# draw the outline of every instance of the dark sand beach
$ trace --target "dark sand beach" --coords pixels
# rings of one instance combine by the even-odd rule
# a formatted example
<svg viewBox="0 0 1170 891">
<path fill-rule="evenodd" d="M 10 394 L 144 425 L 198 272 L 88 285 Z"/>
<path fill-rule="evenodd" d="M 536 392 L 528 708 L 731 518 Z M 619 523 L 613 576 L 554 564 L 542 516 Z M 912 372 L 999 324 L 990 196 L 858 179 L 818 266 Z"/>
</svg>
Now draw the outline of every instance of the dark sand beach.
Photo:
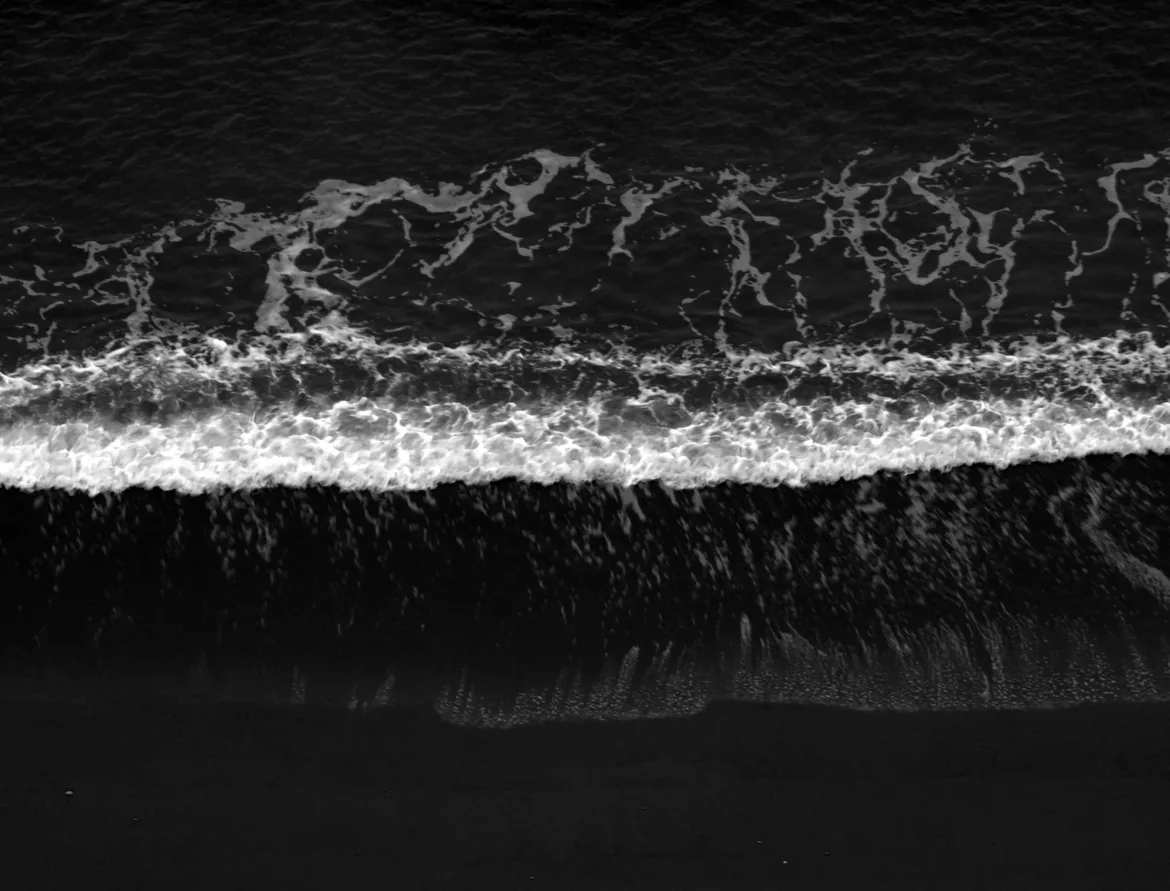
<svg viewBox="0 0 1170 891">
<path fill-rule="evenodd" d="M 695 718 L 483 730 L 446 725 L 427 707 L 373 710 L 132 699 L 87 705 L 9 701 L 0 706 L 0 805 L 6 841 L 5 871 L 18 888 L 299 888 L 914 889 L 1159 888 L 1170 867 L 1170 708 L 1160 704 L 1101 706 L 1019 712 L 881 714 L 808 707 L 716 703 Z"/>
</svg>

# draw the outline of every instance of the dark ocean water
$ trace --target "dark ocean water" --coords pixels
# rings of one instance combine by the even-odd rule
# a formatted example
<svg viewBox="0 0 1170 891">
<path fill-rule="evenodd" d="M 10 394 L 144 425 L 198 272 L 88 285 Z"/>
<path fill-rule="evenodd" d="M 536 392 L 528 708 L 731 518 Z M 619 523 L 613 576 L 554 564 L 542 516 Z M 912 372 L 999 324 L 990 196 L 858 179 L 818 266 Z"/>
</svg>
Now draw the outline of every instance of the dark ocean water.
<svg viewBox="0 0 1170 891">
<path fill-rule="evenodd" d="M 635 12 L 605 2 L 561 4 L 527 14 L 506 3 L 393 5 L 349 1 L 308 5 L 115 2 L 68 15 L 34 3 L 9 11 L 14 33 L 0 55 L 0 545 L 0 631 L 10 686 L 62 695 L 76 679 L 126 671 L 227 696 L 342 699 L 356 705 L 422 696 L 451 719 L 486 722 L 689 713 L 716 697 L 905 709 L 1014 707 L 1165 698 L 1170 691 L 1170 102 L 1167 20 L 1128 5 L 922 4 L 864 13 L 847 4 L 673 4 L 669 11 Z"/>
</svg>

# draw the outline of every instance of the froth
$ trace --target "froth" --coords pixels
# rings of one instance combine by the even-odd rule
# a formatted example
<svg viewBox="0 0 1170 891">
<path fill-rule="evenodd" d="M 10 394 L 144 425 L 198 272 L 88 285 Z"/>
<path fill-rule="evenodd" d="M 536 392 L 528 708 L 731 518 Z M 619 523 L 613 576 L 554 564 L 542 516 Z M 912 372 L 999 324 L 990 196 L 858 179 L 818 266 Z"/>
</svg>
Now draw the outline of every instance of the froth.
<svg viewBox="0 0 1170 891">
<path fill-rule="evenodd" d="M 732 406 L 693 413 L 673 426 L 658 421 L 653 414 L 610 413 L 600 398 L 521 408 L 511 404 L 477 409 L 455 404 L 418 406 L 382 405 L 371 400 L 339 401 L 320 411 L 272 410 L 266 416 L 222 409 L 199 418 L 178 416 L 161 423 L 110 423 L 95 419 L 54 424 L 21 421 L 0 430 L 0 484 L 26 488 L 53 487 L 100 492 L 140 486 L 199 492 L 225 487 L 330 485 L 350 489 L 425 489 L 444 482 L 484 483 L 510 477 L 538 483 L 603 481 L 627 485 L 654 479 L 680 489 L 724 482 L 793 485 L 857 478 L 883 470 L 910 471 L 986 462 L 997 466 L 1106 453 L 1122 454 L 1170 451 L 1170 403 L 1145 407 L 1117 403 L 1107 410 L 1084 410 L 1042 399 L 968 400 L 894 408 L 875 397 L 863 402 L 799 405 L 770 401 L 753 409 Z"/>
</svg>

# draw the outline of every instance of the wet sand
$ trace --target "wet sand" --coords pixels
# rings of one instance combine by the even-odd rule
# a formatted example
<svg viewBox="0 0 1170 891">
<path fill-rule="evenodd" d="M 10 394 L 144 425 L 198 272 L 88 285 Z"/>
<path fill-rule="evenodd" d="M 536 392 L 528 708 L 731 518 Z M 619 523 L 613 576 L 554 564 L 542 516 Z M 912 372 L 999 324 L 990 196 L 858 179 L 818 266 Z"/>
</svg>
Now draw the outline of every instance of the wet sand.
<svg viewBox="0 0 1170 891">
<path fill-rule="evenodd" d="M 485 730 L 449 726 L 426 707 L 395 707 L 374 711 L 134 698 L 87 705 L 0 701 L 0 819 L 3 823 L 5 885 L 14 888 L 256 888 L 909 889 L 1162 888 L 1170 866 L 1170 705 L 1123 705 L 1013 713 L 891 714 L 845 712 L 828 708 L 717 703 L 695 718 Z"/>
</svg>

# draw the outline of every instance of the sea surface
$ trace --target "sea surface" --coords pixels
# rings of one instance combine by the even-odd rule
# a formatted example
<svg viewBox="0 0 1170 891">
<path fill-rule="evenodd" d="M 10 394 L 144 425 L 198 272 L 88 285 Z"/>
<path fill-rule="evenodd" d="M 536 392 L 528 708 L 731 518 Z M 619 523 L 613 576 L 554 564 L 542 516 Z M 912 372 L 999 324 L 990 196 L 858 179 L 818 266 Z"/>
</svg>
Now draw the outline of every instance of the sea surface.
<svg viewBox="0 0 1170 891">
<path fill-rule="evenodd" d="M 1015 709 L 1170 697 L 1170 44 L 1169 22 L 1138 5 L 745 3 L 683 2 L 651 9 L 604 2 L 559 3 L 525 13 L 514 4 L 121 2 L 65 13 L 43 2 L 15 7 L 0 63 L 0 645 L 8 694 L 77 698 L 95 678 L 131 677 L 150 690 L 374 708 L 399 699 L 430 701 L 448 721 L 489 725 L 692 714 L 716 699 L 825 703 L 866 710 Z"/>
</svg>

